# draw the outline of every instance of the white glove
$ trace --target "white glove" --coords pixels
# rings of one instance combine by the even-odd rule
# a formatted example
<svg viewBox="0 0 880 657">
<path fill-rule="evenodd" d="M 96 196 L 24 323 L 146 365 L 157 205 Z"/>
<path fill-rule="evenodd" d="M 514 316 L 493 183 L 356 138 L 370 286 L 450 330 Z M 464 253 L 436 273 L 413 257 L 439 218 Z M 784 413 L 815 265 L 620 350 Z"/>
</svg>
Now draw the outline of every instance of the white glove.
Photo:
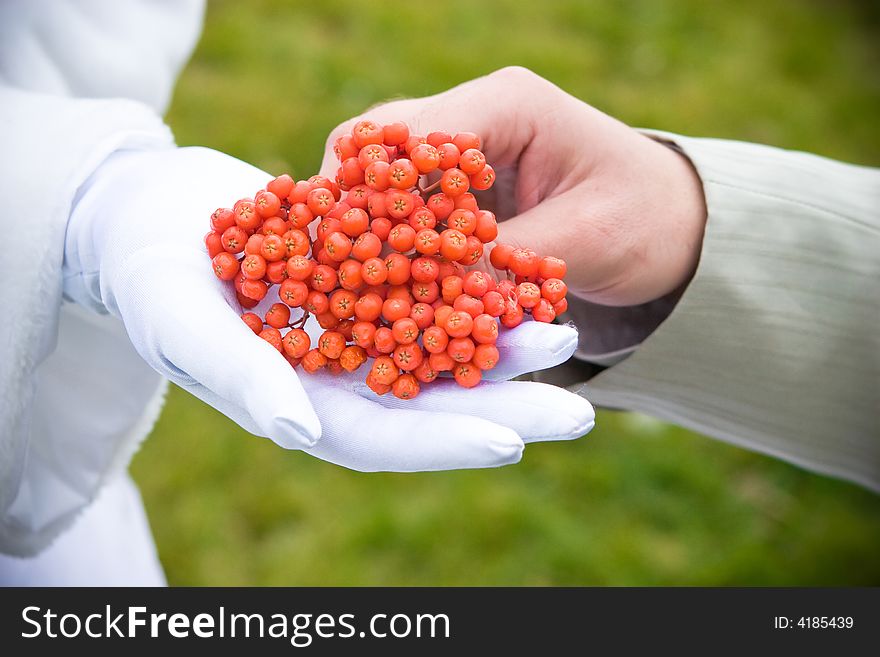
<svg viewBox="0 0 880 657">
<path fill-rule="evenodd" d="M 366 387 L 363 371 L 335 376 L 326 373 L 300 376 L 269 344 L 256 336 L 242 321 L 233 289 L 214 277 L 203 241 L 212 211 L 261 190 L 272 177 L 245 163 L 207 148 L 187 148 L 156 151 L 122 151 L 105 161 L 79 192 L 68 226 L 64 255 L 65 295 L 80 303 L 121 318 L 136 350 L 152 368 L 217 409 L 253 434 L 269 437 L 282 447 L 305 450 L 322 459 L 361 471 L 409 471 L 500 466 L 520 460 L 524 441 L 574 439 L 593 427 L 594 411 L 585 399 L 553 386 L 526 382 L 487 382 L 467 391 L 450 382 L 427 385 L 416 399 L 403 401 L 388 395 L 379 397 Z M 573 328 L 529 322 L 503 334 L 498 343 L 501 359 L 492 377 L 507 378 L 567 361 L 575 349 L 577 337 Z"/>
</svg>

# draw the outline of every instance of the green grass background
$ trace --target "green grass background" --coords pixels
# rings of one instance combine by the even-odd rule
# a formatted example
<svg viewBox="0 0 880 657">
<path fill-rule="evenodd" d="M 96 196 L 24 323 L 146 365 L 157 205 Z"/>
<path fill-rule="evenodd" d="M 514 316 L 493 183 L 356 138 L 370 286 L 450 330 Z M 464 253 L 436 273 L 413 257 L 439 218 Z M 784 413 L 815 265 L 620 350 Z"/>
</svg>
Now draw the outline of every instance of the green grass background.
<svg viewBox="0 0 880 657">
<path fill-rule="evenodd" d="M 880 584 L 880 498 L 863 490 L 636 415 L 600 411 L 594 433 L 575 443 L 530 446 L 521 464 L 499 470 L 408 475 L 353 473 L 250 436 L 212 409 L 174 388 L 159 424 L 133 463 L 170 583 L 180 585 L 436 585 L 805 585 Z M 631 124 L 679 132 L 759 141 L 867 164 L 880 165 L 880 63 L 878 13 L 857 2 L 749 0 L 732 3 L 634 1 L 364 2 L 280 2 L 211 2 L 203 39 L 180 81 L 168 119 L 180 143 L 212 146 L 271 170 L 305 177 L 317 171 L 326 134 L 339 122 L 386 98 L 433 93 L 508 64 L 526 65 L 576 95 Z"/>
</svg>

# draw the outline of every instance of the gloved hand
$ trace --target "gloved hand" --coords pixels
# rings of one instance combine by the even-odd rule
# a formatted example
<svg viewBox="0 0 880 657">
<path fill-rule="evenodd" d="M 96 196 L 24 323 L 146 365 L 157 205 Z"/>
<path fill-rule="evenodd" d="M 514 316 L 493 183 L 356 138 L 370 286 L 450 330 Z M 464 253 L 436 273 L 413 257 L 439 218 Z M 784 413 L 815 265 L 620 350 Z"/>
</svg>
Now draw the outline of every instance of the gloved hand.
<svg viewBox="0 0 880 657">
<path fill-rule="evenodd" d="M 322 459 L 359 470 L 414 471 L 498 466 L 519 461 L 525 441 L 577 438 L 593 427 L 593 409 L 584 399 L 555 387 L 525 382 L 488 382 L 467 391 L 452 384 L 436 384 L 411 401 L 376 396 L 363 381 L 363 373 L 299 375 L 269 344 L 254 335 L 244 323 L 231 285 L 222 283 L 213 275 L 203 242 L 211 211 L 253 194 L 272 178 L 267 173 L 210 149 L 186 148 L 157 151 L 125 151 L 114 154 L 94 173 L 78 194 L 68 227 L 65 248 L 65 294 L 75 301 L 121 318 L 137 352 L 157 371 L 231 418 L 249 432 L 270 438 L 282 447 L 305 450 Z M 493 374 L 504 378 L 558 364 L 573 354 L 577 333 L 568 327 L 527 323 L 498 341 L 502 362 Z"/>
</svg>

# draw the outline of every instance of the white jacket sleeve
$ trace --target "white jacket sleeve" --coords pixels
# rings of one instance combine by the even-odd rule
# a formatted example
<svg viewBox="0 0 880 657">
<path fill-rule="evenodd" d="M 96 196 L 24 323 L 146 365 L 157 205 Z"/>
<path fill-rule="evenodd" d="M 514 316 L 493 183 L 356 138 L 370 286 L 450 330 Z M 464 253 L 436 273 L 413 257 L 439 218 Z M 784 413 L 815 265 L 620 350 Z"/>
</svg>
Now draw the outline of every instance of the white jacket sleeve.
<svg viewBox="0 0 880 657">
<path fill-rule="evenodd" d="M 5 279 L 0 295 L 7 316 L 0 326 L 0 552 L 23 555 L 39 552 L 93 500 L 103 483 L 126 468 L 128 460 L 157 417 L 166 383 L 137 356 L 117 318 L 88 311 L 62 300 L 62 264 L 66 226 L 80 186 L 109 154 L 120 148 L 151 149 L 172 147 L 174 138 L 159 116 L 169 100 L 174 79 L 191 51 L 201 27 L 202 0 L 157 3 L 145 0 L 57 2 L 42 0 L 0 2 L 0 193 L 5 209 L 0 215 L 0 231 L 6 236 Z"/>
<path fill-rule="evenodd" d="M 583 395 L 601 405 L 644 412 L 738 445 L 773 455 L 819 472 L 834 475 L 880 491 L 880 281 L 880 171 L 836 162 L 812 155 L 745 143 L 652 133 L 677 145 L 693 162 L 703 183 L 709 213 L 698 271 L 674 309 L 657 328 L 642 316 L 640 324 L 650 335 L 634 348 L 624 335 L 620 342 L 609 341 L 619 356 L 604 363 L 600 354 L 581 353 L 581 359 L 611 365 L 582 387 Z M 591 334 L 588 314 L 581 312 L 578 320 L 587 343 Z"/>
</svg>

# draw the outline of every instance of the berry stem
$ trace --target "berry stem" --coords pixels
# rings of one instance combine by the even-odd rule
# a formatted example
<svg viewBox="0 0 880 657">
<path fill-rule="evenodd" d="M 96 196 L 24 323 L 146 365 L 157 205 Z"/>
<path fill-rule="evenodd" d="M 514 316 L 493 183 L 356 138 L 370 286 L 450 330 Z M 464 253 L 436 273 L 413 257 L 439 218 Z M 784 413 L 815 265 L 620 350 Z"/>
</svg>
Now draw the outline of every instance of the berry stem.
<svg viewBox="0 0 880 657">
<path fill-rule="evenodd" d="M 292 329 L 298 328 L 302 328 L 310 317 L 310 313 L 304 312 L 301 318 L 295 322 L 288 325 Z"/>
<path fill-rule="evenodd" d="M 440 186 L 441 181 L 439 180 L 425 188 L 419 188 L 420 194 L 427 194 Z"/>
</svg>

